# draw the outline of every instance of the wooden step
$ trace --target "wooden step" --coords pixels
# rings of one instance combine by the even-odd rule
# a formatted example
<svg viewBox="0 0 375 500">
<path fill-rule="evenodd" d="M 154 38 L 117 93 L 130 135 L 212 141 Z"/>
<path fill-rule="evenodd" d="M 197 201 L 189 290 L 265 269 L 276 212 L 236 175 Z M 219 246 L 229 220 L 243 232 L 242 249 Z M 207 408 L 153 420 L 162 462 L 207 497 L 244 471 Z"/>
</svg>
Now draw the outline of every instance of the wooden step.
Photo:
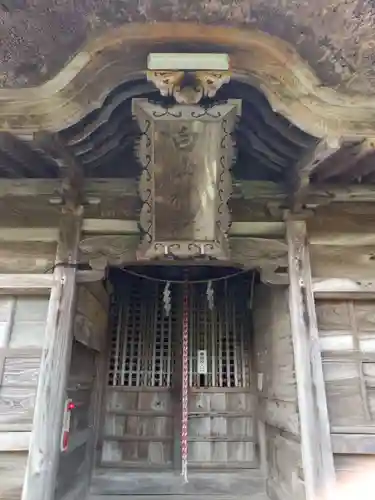
<svg viewBox="0 0 375 500">
<path fill-rule="evenodd" d="M 256 496 L 265 491 L 265 481 L 263 475 L 257 469 L 228 472 L 201 472 L 189 471 L 189 482 L 185 484 L 178 472 L 170 471 L 154 471 L 142 472 L 108 469 L 97 469 L 93 476 L 90 489 L 92 495 L 108 495 L 113 496 L 126 494 L 127 498 L 141 496 L 143 500 L 147 497 L 168 496 L 168 500 L 175 496 L 182 500 L 182 497 L 191 495 L 197 498 L 211 495 L 217 498 L 224 497 L 233 498 L 233 492 L 237 497 L 245 496 L 249 499 L 251 495 Z"/>
<path fill-rule="evenodd" d="M 258 494 L 242 496 L 230 496 L 204 495 L 202 496 L 194 494 L 195 495 L 168 495 L 167 497 L 163 495 L 141 496 L 113 495 L 92 495 L 86 500 L 161 500 L 165 498 L 168 500 L 233 500 L 269 500 L 269 497 L 263 492 Z"/>
</svg>

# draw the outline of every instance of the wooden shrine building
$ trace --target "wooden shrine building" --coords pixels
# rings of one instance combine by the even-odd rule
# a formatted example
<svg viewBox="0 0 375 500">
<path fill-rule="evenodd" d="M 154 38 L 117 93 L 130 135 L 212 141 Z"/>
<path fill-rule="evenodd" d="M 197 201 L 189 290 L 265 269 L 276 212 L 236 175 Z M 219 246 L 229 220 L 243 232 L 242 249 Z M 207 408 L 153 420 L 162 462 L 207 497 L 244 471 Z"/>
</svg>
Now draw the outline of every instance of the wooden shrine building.
<svg viewBox="0 0 375 500">
<path fill-rule="evenodd" d="M 1 0 L 0 11 L 0 500 L 189 500 L 322 500 L 348 498 L 349 487 L 363 500 L 374 491 L 375 461 L 375 149 L 374 6 L 369 2 L 220 1 L 110 1 Z"/>
</svg>

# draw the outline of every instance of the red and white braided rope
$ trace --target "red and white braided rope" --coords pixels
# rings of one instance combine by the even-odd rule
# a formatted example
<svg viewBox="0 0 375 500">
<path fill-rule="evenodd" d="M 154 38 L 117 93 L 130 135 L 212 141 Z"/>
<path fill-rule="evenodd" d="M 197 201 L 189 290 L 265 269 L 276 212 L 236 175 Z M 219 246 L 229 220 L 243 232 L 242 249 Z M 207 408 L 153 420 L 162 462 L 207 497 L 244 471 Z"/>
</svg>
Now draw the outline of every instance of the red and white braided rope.
<svg viewBox="0 0 375 500">
<path fill-rule="evenodd" d="M 186 483 L 188 480 L 187 474 L 188 452 L 188 345 L 189 315 L 188 286 L 187 282 L 184 286 L 183 305 L 183 314 L 182 337 L 182 410 L 181 433 L 181 449 L 182 469 L 181 473 Z"/>
</svg>

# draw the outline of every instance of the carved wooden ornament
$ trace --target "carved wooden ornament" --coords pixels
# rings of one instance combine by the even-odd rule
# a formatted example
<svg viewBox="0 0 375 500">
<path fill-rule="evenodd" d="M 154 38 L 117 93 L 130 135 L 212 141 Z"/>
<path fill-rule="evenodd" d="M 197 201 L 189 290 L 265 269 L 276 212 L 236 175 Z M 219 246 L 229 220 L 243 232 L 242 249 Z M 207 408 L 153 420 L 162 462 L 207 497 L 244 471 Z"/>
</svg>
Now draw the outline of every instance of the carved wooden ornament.
<svg viewBox="0 0 375 500">
<path fill-rule="evenodd" d="M 228 203 L 232 188 L 230 169 L 234 155 L 233 143 L 231 133 L 234 129 L 238 107 L 237 103 L 230 102 L 206 110 L 199 106 L 179 105 L 166 109 L 142 99 L 134 99 L 133 104 L 133 111 L 142 131 L 139 147 L 139 156 L 143 169 L 139 186 L 140 195 L 143 203 L 140 218 L 140 225 L 143 236 L 137 255 L 139 259 L 206 257 L 220 259 L 229 259 L 228 233 L 230 222 Z"/>
<path fill-rule="evenodd" d="M 221 86 L 230 81 L 230 73 L 227 71 L 218 72 L 208 71 L 196 71 L 192 72 L 178 71 L 147 71 L 147 79 L 152 82 L 158 89 L 163 97 L 173 96 L 177 103 L 182 104 L 198 104 L 202 98 L 206 97 L 213 98 Z"/>
</svg>

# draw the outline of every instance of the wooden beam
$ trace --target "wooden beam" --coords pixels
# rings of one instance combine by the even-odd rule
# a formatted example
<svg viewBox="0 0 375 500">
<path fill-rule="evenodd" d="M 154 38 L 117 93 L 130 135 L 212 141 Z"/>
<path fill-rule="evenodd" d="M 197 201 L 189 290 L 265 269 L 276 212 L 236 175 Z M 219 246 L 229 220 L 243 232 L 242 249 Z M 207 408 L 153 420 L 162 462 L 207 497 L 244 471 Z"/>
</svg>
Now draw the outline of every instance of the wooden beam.
<svg viewBox="0 0 375 500">
<path fill-rule="evenodd" d="M 61 192 L 65 206 L 72 210 L 83 203 L 83 195 L 84 175 L 83 168 L 77 159 L 66 144 L 62 140 L 58 134 L 50 134 L 43 131 L 35 134 L 35 143 L 48 154 L 49 154 L 59 167 L 62 180 L 62 187 Z"/>
<path fill-rule="evenodd" d="M 332 434 L 332 443 L 333 451 L 335 454 L 374 455 L 375 453 L 375 435 L 356 433 L 358 434 Z"/>
<path fill-rule="evenodd" d="M 375 185 L 367 184 L 350 184 L 345 186 L 332 184 L 310 184 L 306 192 L 306 203 L 314 205 L 325 204 L 333 202 L 375 202 Z M 22 197 L 46 197 L 56 202 L 60 197 L 62 203 L 62 187 L 61 180 L 48 178 L 42 179 L 4 179 L 0 182 L 0 198 Z M 88 204 L 98 202 L 104 198 L 138 197 L 138 183 L 136 179 L 118 178 L 93 178 L 85 180 L 84 188 L 85 200 Z M 233 199 L 254 200 L 262 202 L 282 202 L 288 197 L 288 192 L 285 186 L 267 181 L 258 181 L 236 180 L 233 187 Z"/>
<path fill-rule="evenodd" d="M 325 160 L 338 151 L 340 147 L 340 142 L 337 140 L 333 140 L 321 139 L 312 150 L 308 151 L 298 163 L 295 168 L 295 173 L 292 180 L 291 193 L 291 204 L 294 212 L 299 212 L 301 209 L 307 194 L 310 182 L 310 178 L 312 174 Z"/>
<path fill-rule="evenodd" d="M 60 443 L 62 427 L 63 409 L 65 405 L 67 377 L 70 363 L 73 335 L 73 322 L 75 310 L 76 284 L 77 271 L 75 266 L 56 266 L 53 274 L 54 280 L 50 298 L 45 337 L 36 398 L 32 433 L 22 496 L 22 500 L 51 500 L 54 495 L 60 452 Z M 76 212 L 62 214 L 56 262 L 77 263 L 78 258 L 82 219 L 82 212 L 78 208 Z"/>
<path fill-rule="evenodd" d="M 319 169 L 317 176 L 319 182 L 324 182 L 328 179 L 343 175 L 347 176 L 351 169 L 364 158 L 375 150 L 375 142 L 374 138 L 366 138 L 360 142 L 350 145 L 344 146 L 342 151 L 343 155 L 337 162 L 326 169 Z M 355 177 L 354 172 L 353 170 L 353 177 Z"/>
<path fill-rule="evenodd" d="M 94 283 L 103 280 L 105 277 L 105 272 L 103 271 L 91 270 L 79 270 L 77 273 L 77 283 L 81 284 L 82 283 Z"/>
<path fill-rule="evenodd" d="M 29 448 L 29 444 L 30 440 L 31 432 L 12 432 L 6 431 L 8 432 L 0 432 L 0 452 L 9 451 L 15 452 L 18 451 L 27 451 Z"/>
<path fill-rule="evenodd" d="M 14 293 L 14 294 L 29 293 L 37 294 L 39 293 L 48 294 L 55 283 L 55 278 L 54 274 L 45 273 L 41 274 L 0 274 L 0 295 Z M 80 270 L 77 273 L 77 283 L 90 283 L 100 281 L 106 277 L 102 271 Z"/>
<path fill-rule="evenodd" d="M 375 237 L 374 228 L 375 214 L 368 214 L 356 215 L 347 213 L 335 214 L 331 211 L 327 210 L 325 214 L 313 217 L 307 221 L 309 236 L 311 245 L 320 245 L 354 247 L 371 246 L 375 245 Z"/>
<path fill-rule="evenodd" d="M 8 156 L 14 160 L 14 168 L 18 169 L 18 174 L 22 177 L 28 174 L 35 175 L 38 177 L 48 177 L 56 168 L 52 161 L 48 161 L 43 155 L 33 149 L 32 144 L 24 140 L 19 137 L 8 132 L 0 132 L 0 150 L 5 152 Z"/>
<path fill-rule="evenodd" d="M 294 355 L 300 422 L 302 459 L 304 472 L 306 495 L 306 500 L 315 500 L 326 496 L 335 479 L 335 472 L 333 460 L 328 413 L 316 315 L 312 286 L 310 262 L 306 228 L 306 224 L 301 221 L 288 220 L 286 224 L 288 248 L 289 276 L 290 283 L 289 292 L 289 306 L 290 310 Z"/>
<path fill-rule="evenodd" d="M 316 185 L 310 185 L 307 197 L 307 203 L 314 204 L 314 200 L 318 204 L 325 204 L 333 202 L 343 203 L 360 202 L 369 202 L 371 203 L 375 201 L 375 184 L 350 184 L 339 186 L 341 185 L 329 184 L 318 184 Z"/>
<path fill-rule="evenodd" d="M 134 220 L 106 219 L 85 219 L 83 223 L 83 232 L 91 234 L 139 234 L 138 222 Z M 284 237 L 285 233 L 285 226 L 284 222 L 272 221 L 259 222 L 255 221 L 250 221 L 248 222 L 233 222 L 230 231 L 230 236 L 266 236 L 271 235 Z"/>
<path fill-rule="evenodd" d="M 106 219 L 105 219 L 84 219 L 82 231 L 89 234 L 138 234 L 139 232 L 138 222 L 135 220 Z"/>
<path fill-rule="evenodd" d="M 0 274 L 0 294 L 16 293 L 19 294 L 25 292 L 40 293 L 48 293 L 53 286 L 55 278 L 53 274 Z"/>
<path fill-rule="evenodd" d="M 19 227 L 15 228 L 12 227 L 8 228 L 0 228 L 0 242 L 47 242 L 45 243 L 57 242 L 59 234 L 58 228 L 52 228 L 48 227 L 44 228 L 23 227 Z"/>
<path fill-rule="evenodd" d="M 315 278 L 313 281 L 313 291 L 315 298 L 324 299 L 375 299 L 375 278 L 372 280 L 357 280 L 359 281 L 343 278 L 331 278 L 323 279 Z"/>
<path fill-rule="evenodd" d="M 82 231 L 87 234 L 94 235 L 98 234 L 115 235 L 130 235 L 139 234 L 138 222 L 134 220 L 108 219 L 92 219 L 88 218 L 83 220 Z M 58 228 L 48 227 L 30 228 L 28 227 L 6 228 L 0 228 L 0 242 L 57 242 L 59 233 Z M 276 237 L 284 237 L 285 233 L 285 223 L 276 221 L 265 221 L 263 222 L 253 221 L 247 222 L 234 222 L 229 233 L 233 237 L 249 236 L 254 237 L 265 237 L 269 236 Z"/>
</svg>

